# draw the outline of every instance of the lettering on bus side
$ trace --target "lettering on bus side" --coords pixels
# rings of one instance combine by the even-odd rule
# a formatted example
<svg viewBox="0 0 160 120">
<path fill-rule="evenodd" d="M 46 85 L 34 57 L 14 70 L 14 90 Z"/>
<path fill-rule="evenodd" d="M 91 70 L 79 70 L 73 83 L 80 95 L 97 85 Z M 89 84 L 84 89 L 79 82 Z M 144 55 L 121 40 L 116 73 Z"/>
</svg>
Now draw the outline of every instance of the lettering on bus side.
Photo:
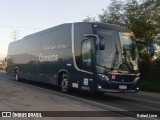
<svg viewBox="0 0 160 120">
<path fill-rule="evenodd" d="M 46 55 L 45 53 L 45 55 L 41 53 L 39 55 L 39 60 L 40 62 L 44 62 L 53 61 L 51 62 L 56 61 L 58 61 L 59 56 L 57 56 L 59 55 L 54 53 Z M 50 45 L 44 45 L 43 50 L 46 51 L 60 49 L 65 49 L 70 47 L 64 44 L 54 44 L 54 43 Z"/>
<path fill-rule="evenodd" d="M 59 58 L 58 54 L 54 54 L 54 53 L 50 55 L 46 55 L 40 54 L 39 57 L 39 61 L 41 62 L 54 61 L 58 61 L 58 56 Z"/>
<path fill-rule="evenodd" d="M 47 45 L 49 46 L 45 45 L 44 47 L 44 51 L 52 50 L 59 49 L 63 49 L 67 48 L 67 45 L 60 44 L 57 44 L 53 45 Z"/>
</svg>

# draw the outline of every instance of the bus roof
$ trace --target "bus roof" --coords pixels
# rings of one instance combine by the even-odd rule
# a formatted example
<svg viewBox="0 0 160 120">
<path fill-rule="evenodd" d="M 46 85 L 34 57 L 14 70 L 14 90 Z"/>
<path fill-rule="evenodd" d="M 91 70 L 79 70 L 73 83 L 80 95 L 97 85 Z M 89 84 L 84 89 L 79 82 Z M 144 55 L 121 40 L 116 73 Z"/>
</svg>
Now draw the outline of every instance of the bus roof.
<svg viewBox="0 0 160 120">
<path fill-rule="evenodd" d="M 96 24 L 97 27 L 104 28 L 110 30 L 112 30 L 122 32 L 132 32 L 130 30 L 121 26 L 107 23 L 93 22 L 76 22 L 73 24 L 80 24 L 78 25 L 83 24 L 81 25 L 88 24 L 92 24 L 90 25 L 95 26 Z M 26 36 L 20 40 L 18 40 L 11 43 L 14 43 L 20 41 L 24 39 L 30 39 L 28 38 L 32 37 L 42 34 L 50 32 L 57 29 L 57 27 L 63 26 L 66 25 L 70 25 L 74 23 L 63 23 L 65 24 L 61 24 L 47 29 L 34 33 Z"/>
</svg>

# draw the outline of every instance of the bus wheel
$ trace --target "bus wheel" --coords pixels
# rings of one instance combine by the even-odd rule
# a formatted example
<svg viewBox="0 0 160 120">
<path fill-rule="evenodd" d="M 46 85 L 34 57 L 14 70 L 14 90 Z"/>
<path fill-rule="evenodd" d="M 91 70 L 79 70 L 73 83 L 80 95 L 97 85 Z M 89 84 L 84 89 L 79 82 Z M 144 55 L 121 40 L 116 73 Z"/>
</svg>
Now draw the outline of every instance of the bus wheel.
<svg viewBox="0 0 160 120">
<path fill-rule="evenodd" d="M 67 74 L 62 74 L 61 77 L 60 81 L 60 85 L 61 91 L 67 93 L 69 91 L 68 82 L 69 78 Z"/>
</svg>

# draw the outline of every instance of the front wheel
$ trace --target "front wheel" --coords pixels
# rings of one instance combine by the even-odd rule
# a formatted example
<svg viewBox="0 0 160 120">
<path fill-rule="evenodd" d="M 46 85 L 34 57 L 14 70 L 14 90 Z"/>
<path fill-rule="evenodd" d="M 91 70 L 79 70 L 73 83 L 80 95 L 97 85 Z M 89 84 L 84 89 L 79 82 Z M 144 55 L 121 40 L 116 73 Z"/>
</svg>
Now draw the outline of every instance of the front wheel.
<svg viewBox="0 0 160 120">
<path fill-rule="evenodd" d="M 68 84 L 69 78 L 67 74 L 62 74 L 61 76 L 60 83 L 60 87 L 62 92 L 67 93 L 69 91 L 69 87 Z"/>
</svg>

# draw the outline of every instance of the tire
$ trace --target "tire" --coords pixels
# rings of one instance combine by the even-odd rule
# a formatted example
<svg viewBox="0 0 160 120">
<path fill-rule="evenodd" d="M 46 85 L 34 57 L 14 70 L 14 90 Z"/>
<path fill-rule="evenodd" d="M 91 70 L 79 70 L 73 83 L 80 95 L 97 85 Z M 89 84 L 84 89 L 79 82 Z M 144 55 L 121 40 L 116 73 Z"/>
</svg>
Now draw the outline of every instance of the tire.
<svg viewBox="0 0 160 120">
<path fill-rule="evenodd" d="M 68 84 L 69 78 L 67 74 L 63 73 L 60 78 L 60 88 L 62 92 L 67 93 L 69 92 L 69 88 Z"/>
</svg>

